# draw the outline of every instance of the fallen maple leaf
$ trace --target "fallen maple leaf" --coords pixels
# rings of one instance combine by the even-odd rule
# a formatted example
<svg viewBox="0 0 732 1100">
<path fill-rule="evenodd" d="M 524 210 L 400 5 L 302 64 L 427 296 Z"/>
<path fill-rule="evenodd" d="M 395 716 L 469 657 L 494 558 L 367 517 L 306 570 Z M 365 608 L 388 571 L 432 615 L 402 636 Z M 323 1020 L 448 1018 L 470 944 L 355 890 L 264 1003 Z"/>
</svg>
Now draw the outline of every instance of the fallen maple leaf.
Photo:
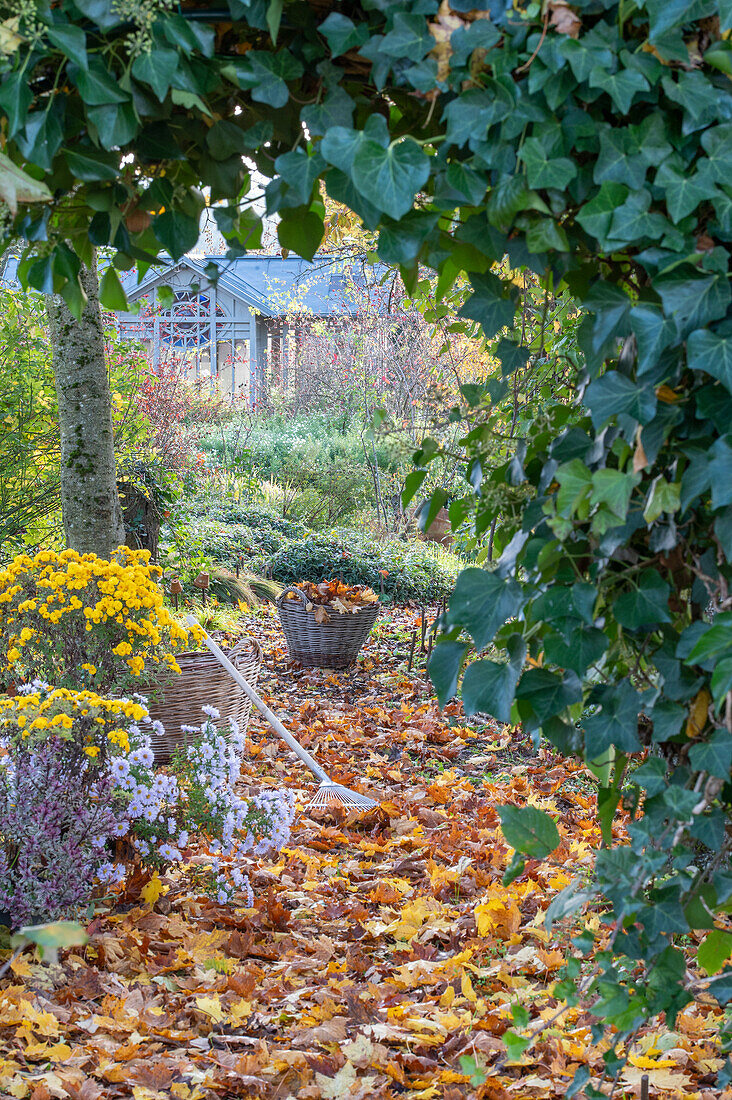
<svg viewBox="0 0 732 1100">
<path fill-rule="evenodd" d="M 150 880 L 140 891 L 140 896 L 145 903 L 152 907 L 164 891 L 164 886 L 157 872 L 155 872 Z"/>
</svg>

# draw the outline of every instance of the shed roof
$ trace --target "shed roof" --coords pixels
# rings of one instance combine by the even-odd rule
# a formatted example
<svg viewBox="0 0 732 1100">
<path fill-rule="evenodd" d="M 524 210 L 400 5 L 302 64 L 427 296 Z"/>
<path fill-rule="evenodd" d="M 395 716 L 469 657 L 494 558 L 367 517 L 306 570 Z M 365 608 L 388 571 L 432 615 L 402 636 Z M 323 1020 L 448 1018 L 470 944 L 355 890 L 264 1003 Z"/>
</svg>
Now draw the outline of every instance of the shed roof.
<svg viewBox="0 0 732 1100">
<path fill-rule="evenodd" d="M 386 268 L 382 264 L 373 269 L 354 261 L 352 257 L 337 254 L 317 255 L 311 263 L 296 256 L 283 257 L 275 254 L 249 255 L 228 261 L 220 255 L 196 257 L 185 256 L 175 263 L 164 261 L 150 270 L 139 284 L 133 271 L 122 280 L 129 302 L 135 301 L 159 285 L 165 285 L 176 270 L 186 266 L 200 276 L 202 288 L 209 284 L 204 270 L 211 261 L 221 270 L 217 285 L 266 317 L 280 316 L 296 308 L 320 317 L 362 309 L 364 292 L 371 299 Z"/>
</svg>

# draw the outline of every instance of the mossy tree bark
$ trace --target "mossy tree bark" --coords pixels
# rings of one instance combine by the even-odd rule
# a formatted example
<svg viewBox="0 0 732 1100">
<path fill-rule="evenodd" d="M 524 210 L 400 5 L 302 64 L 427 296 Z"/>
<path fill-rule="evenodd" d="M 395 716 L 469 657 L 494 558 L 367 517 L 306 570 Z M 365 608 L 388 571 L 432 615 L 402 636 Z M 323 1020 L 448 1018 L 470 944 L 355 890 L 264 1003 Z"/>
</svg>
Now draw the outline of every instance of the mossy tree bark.
<svg viewBox="0 0 732 1100">
<path fill-rule="evenodd" d="M 48 301 L 55 381 L 58 400 L 61 449 L 61 496 L 63 520 L 67 545 L 81 553 L 93 553 L 108 559 L 116 548 L 126 540 L 116 481 L 110 386 L 106 360 L 99 296 L 98 276 L 95 261 L 90 268 L 82 267 L 79 276 L 88 299 L 80 319 L 74 317 L 60 296 L 54 294 Z"/>
</svg>

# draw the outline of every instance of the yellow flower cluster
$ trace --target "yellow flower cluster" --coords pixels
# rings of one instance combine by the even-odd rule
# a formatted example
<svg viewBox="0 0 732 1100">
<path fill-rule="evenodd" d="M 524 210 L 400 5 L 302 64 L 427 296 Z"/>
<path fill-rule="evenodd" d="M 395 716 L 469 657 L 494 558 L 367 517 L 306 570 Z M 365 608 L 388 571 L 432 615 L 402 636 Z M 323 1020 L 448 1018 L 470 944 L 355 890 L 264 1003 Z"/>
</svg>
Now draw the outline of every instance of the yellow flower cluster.
<svg viewBox="0 0 732 1100">
<path fill-rule="evenodd" d="M 105 698 L 90 690 L 74 691 L 64 688 L 56 688 L 47 692 L 39 691 L 11 697 L 0 695 L 0 728 L 18 728 L 23 738 L 34 736 L 42 738 L 54 734 L 75 729 L 85 742 L 84 753 L 95 758 L 101 749 L 94 744 L 95 736 L 106 736 L 107 741 L 126 752 L 130 749 L 127 731 L 119 725 L 121 720 L 140 721 L 147 713 L 146 709 L 134 700 L 119 698 Z"/>
<path fill-rule="evenodd" d="M 186 645 L 190 634 L 176 622 L 163 603 L 163 593 L 158 583 L 162 570 L 150 562 L 149 550 L 133 550 L 121 545 L 109 561 L 92 554 L 81 555 L 69 549 L 63 552 L 41 551 L 33 557 L 21 555 L 0 572 L 0 663 L 4 650 L 8 667 L 20 663 L 37 674 L 38 653 L 70 654 L 75 639 L 74 665 L 102 683 L 108 682 L 114 664 L 109 655 L 123 659 L 132 676 L 138 677 L 144 672 L 148 658 L 157 664 L 156 649 L 171 650 Z M 202 635 L 195 629 L 192 637 L 198 642 Z"/>
</svg>

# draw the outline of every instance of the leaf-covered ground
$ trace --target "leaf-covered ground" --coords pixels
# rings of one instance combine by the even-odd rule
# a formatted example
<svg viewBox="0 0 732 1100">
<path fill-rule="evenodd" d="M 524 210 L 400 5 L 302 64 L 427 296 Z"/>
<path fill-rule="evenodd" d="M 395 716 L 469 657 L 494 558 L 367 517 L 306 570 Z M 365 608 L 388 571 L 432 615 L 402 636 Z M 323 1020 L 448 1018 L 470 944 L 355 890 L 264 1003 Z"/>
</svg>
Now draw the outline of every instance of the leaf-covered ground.
<svg viewBox="0 0 732 1100">
<path fill-rule="evenodd" d="M 550 989 L 568 951 L 568 931 L 546 936 L 544 913 L 554 894 L 588 866 L 598 839 L 591 782 L 582 769 L 547 752 L 535 755 L 519 734 L 488 723 L 466 723 L 457 704 L 439 714 L 424 676 L 424 660 L 408 675 L 405 662 L 414 613 L 394 611 L 384 614 L 355 668 L 344 673 L 291 669 L 276 619 L 260 618 L 253 625 L 268 654 L 261 685 L 266 700 L 337 779 L 379 798 L 382 807 L 365 817 L 301 814 L 290 847 L 254 871 L 255 909 L 223 908 L 191 894 L 185 875 L 165 879 L 165 892 L 150 906 L 133 893 L 90 923 L 90 943 L 48 966 L 21 955 L 0 989 L 0 1088 L 3 1096 L 84 1100 L 257 1097 L 270 1098 L 457 1098 L 562 1097 L 578 1065 L 599 1066 L 602 1050 L 590 1045 L 591 1016 L 575 1008 L 545 1031 L 520 1061 L 508 1061 L 500 1037 L 512 1023 L 511 1005 L 524 1005 L 536 1024 L 558 1010 Z M 713 1073 L 721 1064 L 715 1039 L 720 1020 L 711 1008 L 697 1004 L 686 1009 L 670 1034 L 660 1026 L 640 1035 L 614 1096 L 640 1096 L 642 1075 L 649 1076 L 650 1096 L 716 1098 Z M 511 854 L 499 830 L 498 806 L 528 801 L 556 815 L 563 843 L 550 861 L 528 863 L 526 873 L 505 889 L 500 880 Z M 312 793 L 311 777 L 256 716 L 252 722 L 244 789 L 285 784 Z"/>
</svg>

